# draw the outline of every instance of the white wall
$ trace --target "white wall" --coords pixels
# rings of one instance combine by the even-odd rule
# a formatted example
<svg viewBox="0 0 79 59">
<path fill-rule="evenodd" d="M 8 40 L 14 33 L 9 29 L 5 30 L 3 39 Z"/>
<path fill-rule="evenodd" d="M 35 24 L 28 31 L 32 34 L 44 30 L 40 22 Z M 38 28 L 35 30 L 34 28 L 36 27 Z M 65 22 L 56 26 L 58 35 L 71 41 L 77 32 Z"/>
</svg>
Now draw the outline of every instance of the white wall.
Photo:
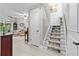
<svg viewBox="0 0 79 59">
<path fill-rule="evenodd" d="M 59 3 L 57 7 L 57 12 L 51 12 L 50 15 L 50 25 L 60 25 L 60 17 L 62 17 L 62 3 Z"/>
<path fill-rule="evenodd" d="M 42 18 L 43 22 L 43 40 L 44 38 L 49 25 L 49 20 L 46 14 L 44 9 L 42 9 L 43 14 L 42 12 L 43 16 Z"/>
<path fill-rule="evenodd" d="M 60 19 L 57 14 L 50 13 L 50 25 L 60 25 Z"/>
<path fill-rule="evenodd" d="M 69 4 L 67 3 L 63 3 L 63 7 L 62 7 L 64 15 L 65 15 L 66 22 L 67 24 L 65 25 L 68 25 L 69 17 Z"/>
<path fill-rule="evenodd" d="M 79 42 L 79 33 L 77 31 L 77 23 L 78 25 L 77 20 L 77 15 L 78 17 L 77 12 L 77 4 L 73 3 L 69 4 L 63 4 L 63 12 L 65 16 L 66 23 L 67 27 L 67 55 L 75 55 L 73 56 L 78 55 L 79 55 L 79 52 L 76 50 L 79 50 L 78 47 L 79 49 L 79 47 L 73 44 L 73 42 Z"/>
<path fill-rule="evenodd" d="M 20 26 L 20 22 L 21 23 L 25 24 L 26 30 L 28 26 L 28 20 L 22 19 L 17 19 L 18 29 L 19 30 L 20 28 L 20 30 L 24 28 Z"/>
</svg>

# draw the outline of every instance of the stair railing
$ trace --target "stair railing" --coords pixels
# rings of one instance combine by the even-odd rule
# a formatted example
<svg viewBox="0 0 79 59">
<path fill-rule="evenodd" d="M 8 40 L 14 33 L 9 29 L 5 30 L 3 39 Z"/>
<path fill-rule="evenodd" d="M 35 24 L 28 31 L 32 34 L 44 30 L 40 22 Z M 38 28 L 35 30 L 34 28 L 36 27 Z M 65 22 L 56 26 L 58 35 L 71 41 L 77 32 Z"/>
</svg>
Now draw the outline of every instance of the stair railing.
<svg viewBox="0 0 79 59">
<path fill-rule="evenodd" d="M 65 39 L 66 43 L 65 47 L 66 51 L 65 55 L 67 55 L 67 31 L 68 33 L 67 29 L 67 25 L 65 15 L 63 14 L 64 21 L 65 31 Z"/>
<path fill-rule="evenodd" d="M 48 42 L 49 38 L 48 40 L 49 36 L 48 35 L 50 30 L 50 26 L 49 26 L 46 32 L 43 43 L 44 48 L 47 48 Z"/>
</svg>

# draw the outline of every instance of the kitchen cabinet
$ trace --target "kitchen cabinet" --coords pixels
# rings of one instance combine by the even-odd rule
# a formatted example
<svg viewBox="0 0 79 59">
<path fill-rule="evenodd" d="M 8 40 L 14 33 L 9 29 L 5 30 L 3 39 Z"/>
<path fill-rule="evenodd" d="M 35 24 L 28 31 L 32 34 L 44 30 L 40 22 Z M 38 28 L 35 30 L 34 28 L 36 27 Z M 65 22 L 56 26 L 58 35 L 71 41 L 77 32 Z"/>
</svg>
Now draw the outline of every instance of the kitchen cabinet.
<svg viewBox="0 0 79 59">
<path fill-rule="evenodd" d="M 79 3 L 77 4 L 77 8 L 78 12 L 77 10 L 78 14 L 77 13 L 78 17 L 77 15 L 78 18 L 77 23 L 78 27 L 77 25 L 78 29 L 78 34 L 79 32 Z"/>
<path fill-rule="evenodd" d="M 67 40 L 68 38 L 67 45 L 68 43 L 67 48 L 68 48 L 67 51 L 67 55 L 70 56 L 77 56 L 77 46 L 74 44 L 73 43 L 75 39 L 76 38 L 74 38 L 71 36 L 70 35 L 72 34 L 68 34 L 68 36 Z"/>
<path fill-rule="evenodd" d="M 78 32 L 77 31 L 77 4 L 75 3 L 71 4 L 73 3 L 69 4 L 69 21 L 68 19 L 69 23 L 68 21 L 69 25 L 68 23 L 69 26 L 68 27 L 70 31 Z"/>
<path fill-rule="evenodd" d="M 3 35 L 5 36 L 0 36 L 0 55 L 3 56 L 12 56 L 12 35 Z"/>
<path fill-rule="evenodd" d="M 69 24 L 69 30 L 75 32 L 77 32 L 78 34 L 79 30 L 79 4 L 74 3 L 72 4 L 73 3 L 69 4 L 69 18 L 68 23 L 69 21 L 68 26 Z"/>
</svg>

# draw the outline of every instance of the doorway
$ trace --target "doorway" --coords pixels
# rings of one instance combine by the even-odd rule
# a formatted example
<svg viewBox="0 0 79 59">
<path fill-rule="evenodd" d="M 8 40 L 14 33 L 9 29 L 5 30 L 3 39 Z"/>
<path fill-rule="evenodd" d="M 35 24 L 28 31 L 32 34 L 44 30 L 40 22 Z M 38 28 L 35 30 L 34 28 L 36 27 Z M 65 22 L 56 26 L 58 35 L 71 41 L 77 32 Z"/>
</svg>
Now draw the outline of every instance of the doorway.
<svg viewBox="0 0 79 59">
<path fill-rule="evenodd" d="M 31 44 L 36 45 L 34 46 L 39 46 L 40 44 L 40 16 L 39 18 L 40 14 L 40 11 L 39 13 L 40 9 L 38 7 L 37 9 L 31 10 L 30 14 L 31 12 L 30 17 L 31 15 L 30 25 L 30 34 Z"/>
</svg>

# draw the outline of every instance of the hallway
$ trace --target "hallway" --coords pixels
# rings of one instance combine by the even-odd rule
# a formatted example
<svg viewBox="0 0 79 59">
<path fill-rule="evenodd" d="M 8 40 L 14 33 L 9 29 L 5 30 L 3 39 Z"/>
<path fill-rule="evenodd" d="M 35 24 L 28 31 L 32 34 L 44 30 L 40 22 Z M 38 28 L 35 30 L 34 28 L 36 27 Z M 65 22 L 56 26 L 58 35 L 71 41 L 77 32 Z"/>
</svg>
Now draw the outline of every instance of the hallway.
<svg viewBox="0 0 79 59">
<path fill-rule="evenodd" d="M 33 46 L 29 44 L 30 45 L 25 44 L 24 39 L 24 37 L 14 37 L 13 44 L 14 44 L 13 48 L 14 46 L 14 50 L 12 51 L 14 51 L 13 55 L 16 56 L 62 56 L 64 55 L 60 54 L 57 52 L 45 49 L 40 48 L 35 46 Z"/>
<path fill-rule="evenodd" d="M 57 4 L 51 3 L 18 3 L 20 4 L 16 3 L 12 3 L 8 4 L 8 3 L 3 4 L 5 3 L 0 3 L 0 9 L 1 7 L 0 12 L 1 12 L 0 15 L 0 55 L 3 56 L 79 56 L 79 4 L 77 3 L 72 3 L 74 4 L 68 3 L 59 3 L 61 4 L 55 3 Z"/>
</svg>

